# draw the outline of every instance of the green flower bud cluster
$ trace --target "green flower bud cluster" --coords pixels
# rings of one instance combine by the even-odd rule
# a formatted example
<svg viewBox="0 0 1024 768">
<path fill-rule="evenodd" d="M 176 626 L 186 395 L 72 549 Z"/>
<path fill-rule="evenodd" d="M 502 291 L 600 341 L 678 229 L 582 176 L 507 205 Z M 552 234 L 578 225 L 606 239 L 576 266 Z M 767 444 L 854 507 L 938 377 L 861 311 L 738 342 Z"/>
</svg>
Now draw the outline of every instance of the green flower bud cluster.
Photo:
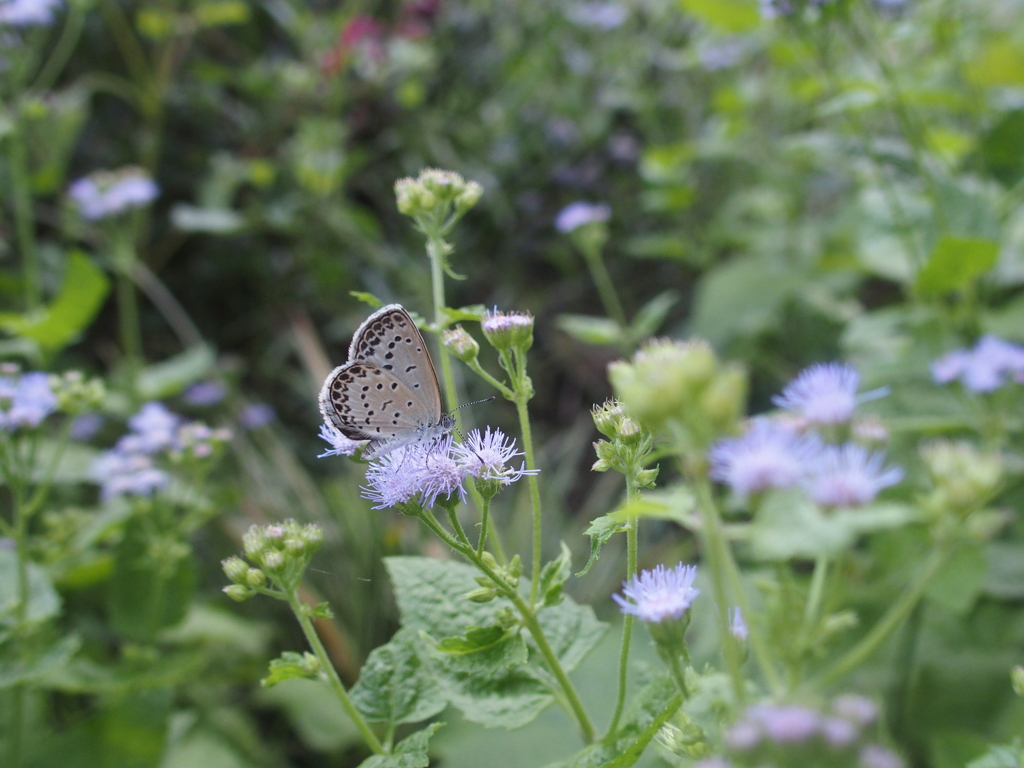
<svg viewBox="0 0 1024 768">
<path fill-rule="evenodd" d="M 514 590 L 518 587 L 519 580 L 524 570 L 519 555 L 515 555 L 506 566 L 500 566 L 490 552 L 484 552 L 481 559 L 499 578 L 503 584 Z M 474 602 L 481 603 L 489 602 L 502 593 L 501 586 L 488 576 L 482 575 L 474 578 L 480 586 L 465 595 L 466 598 Z"/>
<path fill-rule="evenodd" d="M 57 399 L 59 410 L 72 415 L 76 415 L 96 408 L 101 404 L 106 395 L 106 389 L 103 381 L 98 378 L 87 379 L 80 371 L 68 371 L 59 375 L 51 375 L 48 380 L 49 385 Z"/>
<path fill-rule="evenodd" d="M 478 183 L 465 181 L 462 176 L 454 172 L 435 169 L 424 169 L 415 180 L 409 177 L 398 180 L 395 185 L 397 207 L 402 214 L 415 218 L 433 218 L 443 221 L 453 214 L 457 218 L 475 206 L 482 196 L 482 188 Z"/>
<path fill-rule="evenodd" d="M 722 364 L 707 342 L 697 340 L 684 342 L 665 339 L 656 339 L 644 345 L 630 361 L 618 361 L 609 365 L 609 377 L 616 395 L 622 402 L 627 413 L 650 431 L 668 433 L 675 439 L 681 452 L 695 459 L 703 455 L 708 447 L 721 435 L 734 432 L 745 409 L 747 393 L 747 378 L 745 370 L 737 364 Z"/>
<path fill-rule="evenodd" d="M 459 360 L 466 363 L 472 363 L 477 359 L 479 351 L 479 344 L 472 336 L 460 326 L 444 331 L 442 339 L 444 346 Z"/>
<path fill-rule="evenodd" d="M 481 327 L 488 342 L 498 351 L 502 353 L 515 352 L 523 355 L 533 346 L 534 317 L 528 312 L 488 312 L 481 322 Z"/>
<path fill-rule="evenodd" d="M 591 470 L 598 472 L 614 470 L 624 474 L 633 474 L 638 488 L 653 487 L 658 473 L 658 468 L 648 469 L 643 468 L 644 461 L 653 444 L 653 438 L 649 431 L 643 429 L 637 421 L 627 414 L 620 401 L 612 399 L 593 409 L 592 414 L 597 430 L 611 440 L 601 440 L 593 444 L 598 458 Z"/>
<path fill-rule="evenodd" d="M 675 754 L 695 758 L 703 757 L 711 753 L 711 748 L 708 742 L 708 736 L 701 727 L 697 724 L 684 712 L 680 711 L 676 717 L 676 721 L 680 724 L 668 723 L 658 732 L 657 740 L 669 751 Z"/>
<path fill-rule="evenodd" d="M 924 507 L 938 518 L 949 512 L 961 519 L 985 505 L 999 487 L 1004 468 L 1003 460 L 999 454 L 991 452 L 983 453 L 970 443 L 962 442 L 937 441 L 923 446 L 919 452 L 933 480 L 934 489 L 925 501 Z"/>
<path fill-rule="evenodd" d="M 243 537 L 244 552 L 249 561 L 258 567 L 252 567 L 239 557 L 231 557 L 221 562 L 224 572 L 233 583 L 222 590 L 235 601 L 242 601 L 259 592 L 271 590 L 275 585 L 286 592 L 295 587 L 301 579 L 312 556 L 321 546 L 323 539 L 322 529 L 315 524 L 301 525 L 292 519 L 283 523 L 265 526 L 252 526 Z"/>
</svg>

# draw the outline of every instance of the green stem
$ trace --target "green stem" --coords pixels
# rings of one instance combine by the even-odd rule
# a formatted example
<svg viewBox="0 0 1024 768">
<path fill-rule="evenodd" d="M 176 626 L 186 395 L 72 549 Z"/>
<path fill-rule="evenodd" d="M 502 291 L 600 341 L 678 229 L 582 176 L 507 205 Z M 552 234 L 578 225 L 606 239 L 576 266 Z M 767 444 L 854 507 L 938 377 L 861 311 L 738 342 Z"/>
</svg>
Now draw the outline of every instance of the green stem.
<svg viewBox="0 0 1024 768">
<path fill-rule="evenodd" d="M 86 3 L 72 2 L 60 37 L 48 59 L 37 77 L 32 87 L 37 92 L 49 90 L 57 80 L 76 46 L 83 28 L 86 15 Z"/>
<path fill-rule="evenodd" d="M 823 555 L 817 558 L 815 564 L 803 618 L 803 633 L 806 638 L 813 629 L 818 617 L 828 566 L 828 557 Z"/>
<path fill-rule="evenodd" d="M 605 265 L 599 248 L 587 248 L 582 252 L 606 312 L 624 330 L 627 324 L 624 311 L 616 290 Z"/>
<path fill-rule="evenodd" d="M 673 678 L 676 683 L 681 695 L 684 701 L 690 695 L 686 684 L 684 671 L 681 666 L 678 657 L 671 655 L 668 665 Z"/>
<path fill-rule="evenodd" d="M 481 529 L 476 552 L 478 557 L 482 556 L 487 541 L 489 529 L 489 514 L 490 500 L 486 497 L 482 497 L 483 504 L 481 510 Z"/>
<path fill-rule="evenodd" d="M 444 291 L 444 261 L 447 245 L 437 234 L 427 233 L 427 242 L 426 249 L 431 265 L 432 296 L 434 307 L 434 322 L 440 334 L 444 330 L 444 309 L 446 305 Z M 442 371 L 447 409 L 455 414 L 456 420 L 459 421 L 459 414 L 456 410 L 458 402 L 450 356 L 446 347 L 439 341 L 437 348 Z"/>
<path fill-rule="evenodd" d="M 121 339 L 131 388 L 133 392 L 138 372 L 142 365 L 142 341 L 137 296 L 132 275 L 136 259 L 135 250 L 126 233 L 120 233 L 114 244 L 113 264 L 115 272 Z"/>
<path fill-rule="evenodd" d="M 542 554 L 542 524 L 541 503 L 539 485 L 536 474 L 532 474 L 527 477 L 529 487 L 532 510 L 533 543 L 532 562 L 532 570 L 530 596 L 530 605 L 535 606 L 540 578 Z M 537 468 L 532 439 L 532 435 L 526 399 L 517 386 L 517 396 L 515 401 L 519 420 L 527 469 L 532 470 Z"/>
<path fill-rule="evenodd" d="M 628 665 L 634 616 L 627 613 L 624 618 L 618 672 L 618 689 L 615 707 L 606 735 L 607 740 L 613 739 L 623 711 L 627 692 L 628 672 Z M 637 570 L 638 550 L 638 526 L 639 518 L 635 515 L 630 515 L 627 521 L 626 531 L 627 539 L 627 580 L 635 578 Z M 635 479 L 635 472 L 643 469 L 643 467 L 631 468 L 626 475 L 626 496 L 627 502 L 634 500 L 638 495 Z"/>
<path fill-rule="evenodd" d="M 863 638 L 829 669 L 824 672 L 815 682 L 820 686 L 826 686 L 837 681 L 860 664 L 880 647 L 881 645 L 912 611 L 922 596 L 929 583 L 945 561 L 949 553 L 945 548 L 936 548 L 929 556 L 920 574 L 865 637 Z"/>
<path fill-rule="evenodd" d="M 20 251 L 24 286 L 25 309 L 29 312 L 33 312 L 38 309 L 41 303 L 41 285 L 35 235 L 35 226 L 33 209 L 31 184 L 20 116 L 16 114 L 13 123 L 13 129 L 8 137 L 10 170 L 18 246 Z M 18 110 L 18 105 L 14 104 L 14 109 Z"/>
<path fill-rule="evenodd" d="M 328 682 L 369 748 L 377 755 L 386 754 L 385 750 L 377 737 L 351 700 L 320 639 L 309 617 L 305 612 L 294 588 L 287 593 L 287 600 L 320 664 Z"/>
</svg>

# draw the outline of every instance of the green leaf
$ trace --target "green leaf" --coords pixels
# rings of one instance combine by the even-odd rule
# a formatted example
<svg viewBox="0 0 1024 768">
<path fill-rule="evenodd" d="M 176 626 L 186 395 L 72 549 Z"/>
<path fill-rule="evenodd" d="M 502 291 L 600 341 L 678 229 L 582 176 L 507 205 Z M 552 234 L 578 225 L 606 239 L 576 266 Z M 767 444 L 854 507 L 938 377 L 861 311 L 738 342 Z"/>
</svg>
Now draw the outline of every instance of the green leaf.
<svg viewBox="0 0 1024 768">
<path fill-rule="evenodd" d="M 556 326 L 565 333 L 585 343 L 597 345 L 619 345 L 623 339 L 623 330 L 616 321 L 606 318 L 572 314 L 561 314 L 556 319 Z"/>
<path fill-rule="evenodd" d="M 705 22 L 708 26 L 717 31 L 729 33 L 737 33 L 749 31 L 757 28 L 761 22 L 761 18 L 757 3 L 749 0 L 679 0 L 682 8 Z"/>
<path fill-rule="evenodd" d="M 976 85 L 981 87 L 998 86 L 1013 86 L 1024 85 L 1024 55 L 1018 43 L 1009 36 L 1002 36 L 989 41 L 978 55 L 966 67 L 966 77 Z"/>
<path fill-rule="evenodd" d="M 558 558 L 545 564 L 541 572 L 538 590 L 542 605 L 547 606 L 558 605 L 562 600 L 562 590 L 565 582 L 571 574 L 571 552 L 565 543 L 561 542 L 561 553 Z"/>
<path fill-rule="evenodd" d="M 205 27 L 237 25 L 249 20 L 249 6 L 240 0 L 221 0 L 217 2 L 203 2 L 196 6 L 195 14 L 200 26 Z"/>
<path fill-rule="evenodd" d="M 626 768 L 637 762 L 652 739 L 681 706 L 682 698 L 677 692 L 675 684 L 668 675 L 663 675 L 640 690 L 629 705 L 613 741 L 609 743 L 604 741 L 588 746 L 568 760 L 547 768 Z"/>
<path fill-rule="evenodd" d="M 171 212 L 171 220 L 174 227 L 184 232 L 190 232 L 223 235 L 237 232 L 244 226 L 245 222 L 242 216 L 237 212 L 227 208 L 198 207 L 182 203 L 175 205 Z"/>
<path fill-rule="evenodd" d="M 750 528 L 750 542 L 752 554 L 760 560 L 787 560 L 793 558 L 806 558 L 813 559 L 821 555 L 834 555 L 854 542 L 855 535 L 842 521 L 826 515 L 799 491 L 784 491 L 772 491 L 767 494 Z"/>
<path fill-rule="evenodd" d="M 453 655 L 462 655 L 488 651 L 500 646 L 514 635 L 518 635 L 518 629 L 514 630 L 500 625 L 494 625 L 485 627 L 469 627 L 463 636 L 443 638 L 437 645 L 437 649 L 443 653 Z"/>
<path fill-rule="evenodd" d="M 984 589 L 986 593 L 1002 599 L 1013 600 L 1024 600 L 1024 544 L 1013 542 L 993 542 L 986 545 L 986 558 L 988 562 L 987 578 Z"/>
<path fill-rule="evenodd" d="M 52 584 L 47 572 L 36 564 L 28 562 L 28 604 L 25 616 L 26 622 L 31 623 L 41 622 L 59 615 L 61 611 L 61 599 Z M 0 552 L 0 619 L 10 619 L 18 606 L 19 583 L 18 568 L 18 555 L 14 549 L 2 548 Z"/>
<path fill-rule="evenodd" d="M 964 614 L 971 609 L 984 588 L 988 573 L 988 561 L 983 547 L 978 544 L 962 545 L 945 563 L 929 584 L 925 593 L 926 598 L 931 602 L 942 607 L 955 614 Z"/>
<path fill-rule="evenodd" d="M 858 508 L 837 510 L 831 513 L 831 517 L 853 534 L 863 534 L 875 531 L 901 527 L 920 520 L 921 516 L 917 508 L 911 505 L 894 503 L 877 503 Z"/>
<path fill-rule="evenodd" d="M 171 538 L 154 538 L 147 520 L 136 517 L 130 520 L 115 553 L 114 573 L 111 579 L 108 596 L 112 625 L 118 633 L 134 640 L 151 641 L 161 629 L 175 625 L 184 618 L 197 582 L 197 567 L 188 545 Z"/>
<path fill-rule="evenodd" d="M 62 349 L 77 338 L 89 325 L 101 307 L 109 291 L 109 279 L 83 252 L 73 251 L 68 256 L 61 289 L 50 304 L 40 313 L 29 316 L 6 313 L 0 314 L 0 327 L 18 336 L 34 341 L 46 352 L 53 353 Z"/>
<path fill-rule="evenodd" d="M 230 730 L 226 735 L 218 726 L 223 723 L 208 724 L 199 723 L 186 728 L 179 727 L 186 719 L 193 721 L 195 716 L 194 712 L 179 712 L 171 717 L 166 750 L 159 762 L 159 768 L 196 768 L 200 766 L 207 768 L 257 768 L 257 763 L 252 762 L 251 758 L 243 753 L 249 745 L 248 740 L 238 744 L 230 737 L 240 735 Z"/>
<path fill-rule="evenodd" d="M 309 652 L 299 653 L 285 650 L 279 658 L 271 660 L 269 664 L 269 674 L 260 681 L 262 687 L 269 688 L 287 680 L 299 678 L 312 679 L 318 679 L 321 669 L 319 661 L 313 653 Z"/>
<path fill-rule="evenodd" d="M 674 290 L 668 290 L 659 294 L 645 304 L 635 316 L 630 327 L 630 335 L 635 341 L 639 341 L 655 333 L 661 326 L 670 311 L 679 301 L 679 293 Z"/>
<path fill-rule="evenodd" d="M 537 613 L 537 618 L 547 639 L 565 671 L 573 670 L 597 644 L 608 628 L 607 624 L 598 620 L 591 606 L 577 604 L 567 596 L 559 605 L 541 608 Z"/>
<path fill-rule="evenodd" d="M 928 260 L 918 273 L 915 286 L 918 293 L 924 297 L 939 297 L 955 290 L 964 290 L 970 288 L 972 284 L 994 266 L 998 257 L 999 248 L 997 243 L 991 240 L 943 235 L 936 244 Z"/>
<path fill-rule="evenodd" d="M 1011 744 L 991 746 L 985 754 L 967 764 L 966 768 L 1020 768 L 1024 763 L 1024 748 L 1018 739 Z"/>
<path fill-rule="evenodd" d="M 985 166 L 991 174 L 1006 186 L 1011 186 L 1020 180 L 1024 173 L 1024 110 L 1016 109 L 1004 114 L 980 139 L 979 152 Z"/>
<path fill-rule="evenodd" d="M 52 645 L 41 649 L 34 643 L 27 646 L 27 657 L 14 661 L 0 662 L 0 690 L 24 683 L 39 683 L 50 673 L 69 664 L 82 645 L 81 640 L 77 635 L 70 635 L 62 638 Z"/>
<path fill-rule="evenodd" d="M 395 748 L 391 755 L 375 755 L 362 762 L 358 768 L 427 768 L 429 764 L 428 746 L 430 738 L 444 723 L 434 723 L 402 740 Z"/>
<path fill-rule="evenodd" d="M 443 314 L 447 325 L 458 322 L 478 322 L 482 320 L 487 312 L 487 308 L 483 305 L 471 305 L 458 308 L 450 308 L 446 307 L 442 309 Z"/>
<path fill-rule="evenodd" d="M 602 547 L 617 533 L 624 531 L 626 527 L 625 523 L 616 519 L 609 515 L 604 515 L 592 520 L 585 533 L 591 540 L 591 549 L 589 558 L 583 570 L 577 573 L 577 578 L 585 575 L 598 560 Z"/>
<path fill-rule="evenodd" d="M 367 292 L 355 291 L 349 291 L 349 295 L 366 304 L 375 310 L 384 306 L 384 302 L 373 294 Z"/>
<path fill-rule="evenodd" d="M 145 367 L 139 374 L 137 381 L 138 396 L 145 400 L 165 398 L 178 393 L 207 374 L 215 364 L 215 356 L 213 350 L 208 346 L 204 344 L 192 347 L 165 361 Z"/>
<path fill-rule="evenodd" d="M 419 722 L 439 713 L 446 707 L 447 701 L 437 682 L 429 673 L 417 654 L 417 632 L 410 628 L 401 628 L 390 642 L 375 649 L 368 657 L 361 670 L 359 679 L 350 692 L 354 704 L 367 719 L 373 722 L 406 723 Z"/>
</svg>

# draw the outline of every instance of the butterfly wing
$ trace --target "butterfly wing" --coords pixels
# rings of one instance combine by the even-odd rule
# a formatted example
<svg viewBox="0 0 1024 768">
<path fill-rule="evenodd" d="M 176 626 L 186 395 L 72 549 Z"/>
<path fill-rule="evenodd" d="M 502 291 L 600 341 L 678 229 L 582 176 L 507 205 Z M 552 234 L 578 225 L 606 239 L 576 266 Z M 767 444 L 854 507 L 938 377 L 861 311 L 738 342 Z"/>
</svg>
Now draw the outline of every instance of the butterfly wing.
<svg viewBox="0 0 1024 768">
<path fill-rule="evenodd" d="M 442 415 L 441 397 L 437 378 L 423 339 L 408 313 L 399 305 L 389 305 L 372 314 L 355 333 L 349 351 L 350 361 L 335 369 L 325 380 L 319 399 L 320 410 L 326 421 L 349 439 L 372 441 L 363 451 L 363 458 L 371 459 L 397 447 L 450 431 L 452 419 Z"/>
<path fill-rule="evenodd" d="M 349 348 L 349 362 L 358 361 L 377 366 L 383 371 L 393 373 L 401 382 L 406 383 L 426 410 L 419 412 L 425 414 L 425 423 L 435 425 L 440 422 L 442 414 L 441 392 L 435 369 L 423 338 L 411 317 L 401 305 L 392 304 L 381 308 L 367 318 L 354 335 Z"/>
</svg>

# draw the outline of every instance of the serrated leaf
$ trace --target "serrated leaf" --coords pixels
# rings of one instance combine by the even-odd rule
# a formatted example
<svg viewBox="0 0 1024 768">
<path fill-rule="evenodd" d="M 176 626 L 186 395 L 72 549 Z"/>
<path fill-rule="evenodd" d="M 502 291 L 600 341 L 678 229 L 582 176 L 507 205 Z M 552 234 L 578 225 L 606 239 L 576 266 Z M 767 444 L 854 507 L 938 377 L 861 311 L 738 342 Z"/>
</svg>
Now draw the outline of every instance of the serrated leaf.
<svg viewBox="0 0 1024 768">
<path fill-rule="evenodd" d="M 395 748 L 391 755 L 375 755 L 362 762 L 358 768 L 427 768 L 429 764 L 428 746 L 430 738 L 444 723 L 434 723 L 402 740 Z"/>
<path fill-rule="evenodd" d="M 499 625 L 493 625 L 485 627 L 469 627 L 463 636 L 443 638 L 437 645 L 437 649 L 443 653 L 453 655 L 461 655 L 487 651 L 499 646 L 518 632 Z"/>
<path fill-rule="evenodd" d="M 969 289 L 974 282 L 992 268 L 998 259 L 999 249 L 998 243 L 988 239 L 943 235 L 936 244 L 928 260 L 917 274 L 915 285 L 917 292 L 924 297 L 939 297 L 952 291 Z"/>
<path fill-rule="evenodd" d="M 136 385 L 139 397 L 145 400 L 165 398 L 178 393 L 207 374 L 215 364 L 215 356 L 212 349 L 204 344 L 192 347 L 167 360 L 145 367 L 138 375 Z"/>
<path fill-rule="evenodd" d="M 269 674 L 261 680 L 261 687 L 269 688 L 286 680 L 302 678 L 309 679 L 318 679 L 320 671 L 320 665 L 316 656 L 309 652 L 299 653 L 285 650 L 279 658 L 269 661 Z"/>
<path fill-rule="evenodd" d="M 573 670 L 597 644 L 608 628 L 607 624 L 598 620 L 591 606 L 577 604 L 567 596 L 561 603 L 555 606 L 544 607 L 537 611 L 537 618 L 552 649 L 566 671 Z"/>
<path fill-rule="evenodd" d="M 61 289 L 51 303 L 40 313 L 29 316 L 6 313 L 0 314 L 0 327 L 15 335 L 34 341 L 43 350 L 51 353 L 59 351 L 76 339 L 89 325 L 101 307 L 109 291 L 110 282 L 104 273 L 82 252 L 74 251 L 69 254 Z"/>
<path fill-rule="evenodd" d="M 608 515 L 617 522 L 624 523 L 632 517 L 655 519 L 672 520 L 688 528 L 693 526 L 692 514 L 696 506 L 696 501 L 692 491 L 684 485 L 679 484 L 663 489 L 646 493 L 626 502 Z"/>
<path fill-rule="evenodd" d="M 565 333 L 587 344 L 602 345 L 619 345 L 624 338 L 623 329 L 613 320 L 606 318 L 572 314 L 561 314 L 556 319 L 556 326 Z"/>
<path fill-rule="evenodd" d="M 538 590 L 542 605 L 551 606 L 559 604 L 562 600 L 562 590 L 565 582 L 571 574 L 571 552 L 565 543 L 561 542 L 561 553 L 558 558 L 545 564 L 541 572 Z"/>
<path fill-rule="evenodd" d="M 627 768 L 637 762 L 652 739 L 681 706 L 682 699 L 669 675 L 663 675 L 640 690 L 628 706 L 621 725 L 613 741 L 609 742 L 602 741 L 584 748 L 569 760 L 548 766 L 548 768 Z"/>
<path fill-rule="evenodd" d="M 417 631 L 410 628 L 402 628 L 393 637 L 390 642 L 375 649 L 368 657 L 361 670 L 359 679 L 351 691 L 351 699 L 369 721 L 397 723 L 419 722 L 441 712 L 448 703 L 435 678 L 431 676 L 417 653 Z"/>
<path fill-rule="evenodd" d="M 591 549 L 589 558 L 583 570 L 575 574 L 579 577 L 585 575 L 597 561 L 600 555 L 601 549 L 614 535 L 626 529 L 625 523 L 617 520 L 609 515 L 604 515 L 593 520 L 584 533 L 590 538 Z"/>
</svg>

